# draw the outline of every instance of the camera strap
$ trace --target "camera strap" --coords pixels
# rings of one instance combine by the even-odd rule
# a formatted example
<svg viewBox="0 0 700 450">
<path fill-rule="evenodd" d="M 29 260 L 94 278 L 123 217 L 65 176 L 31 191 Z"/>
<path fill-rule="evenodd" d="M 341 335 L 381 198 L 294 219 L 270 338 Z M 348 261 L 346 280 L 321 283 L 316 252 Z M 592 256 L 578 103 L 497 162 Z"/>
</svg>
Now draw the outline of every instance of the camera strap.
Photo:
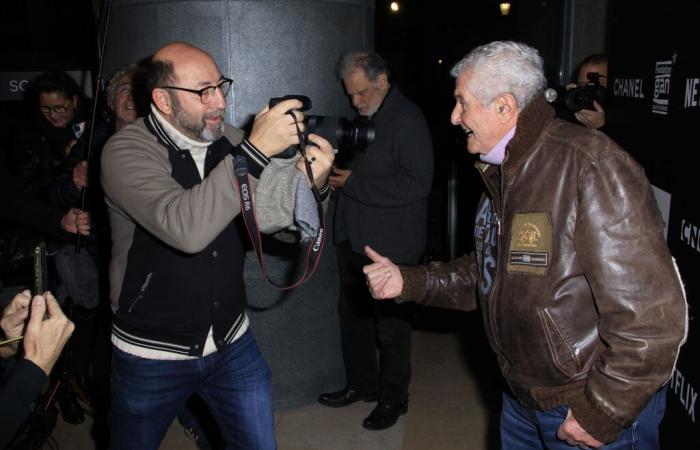
<svg viewBox="0 0 700 450">
<path fill-rule="evenodd" d="M 300 260 L 304 262 L 304 270 L 300 277 L 289 286 L 279 284 L 268 277 L 264 267 L 264 256 L 262 248 L 262 242 L 257 222 L 254 203 L 246 159 L 239 151 L 234 154 L 235 167 L 234 172 L 237 182 L 236 186 L 238 190 L 241 206 L 241 211 L 245 226 L 256 253 L 261 272 L 266 280 L 272 285 L 281 290 L 288 290 L 299 286 L 309 280 L 317 268 L 325 241 L 325 227 L 322 203 L 318 189 L 315 185 L 311 168 L 311 164 L 306 155 L 306 147 L 302 133 L 295 118 L 295 124 L 300 143 L 299 149 L 303 159 L 306 171 L 316 203 L 319 220 L 319 227 L 313 238 L 303 241 Z"/>
</svg>

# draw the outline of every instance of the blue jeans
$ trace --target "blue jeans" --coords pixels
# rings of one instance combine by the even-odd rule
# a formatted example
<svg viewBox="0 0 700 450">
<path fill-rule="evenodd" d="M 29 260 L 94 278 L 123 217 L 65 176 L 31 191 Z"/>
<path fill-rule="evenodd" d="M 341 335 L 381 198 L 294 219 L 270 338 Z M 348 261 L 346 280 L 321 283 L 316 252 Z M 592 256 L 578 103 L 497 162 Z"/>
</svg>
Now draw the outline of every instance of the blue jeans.
<svg viewBox="0 0 700 450">
<path fill-rule="evenodd" d="M 206 402 L 217 421 L 229 449 L 276 449 L 271 393 L 271 373 L 259 350 L 251 332 L 247 331 L 244 335 L 223 350 L 195 360 L 173 361 L 151 360 L 132 356 L 113 347 L 112 368 L 111 438 L 111 450 L 157 450 L 167 430 L 190 396 L 195 392 Z"/>
<path fill-rule="evenodd" d="M 567 405 L 544 411 L 540 411 L 523 407 L 517 400 L 508 393 L 504 391 L 503 398 L 500 429 L 501 439 L 501 449 L 506 450 L 571 450 L 576 448 L 557 438 L 557 430 L 564 421 L 568 411 Z M 663 386 L 651 399 L 635 422 L 619 434 L 617 440 L 602 447 L 602 450 L 659 450 L 658 428 L 665 411 L 667 386 Z"/>
</svg>

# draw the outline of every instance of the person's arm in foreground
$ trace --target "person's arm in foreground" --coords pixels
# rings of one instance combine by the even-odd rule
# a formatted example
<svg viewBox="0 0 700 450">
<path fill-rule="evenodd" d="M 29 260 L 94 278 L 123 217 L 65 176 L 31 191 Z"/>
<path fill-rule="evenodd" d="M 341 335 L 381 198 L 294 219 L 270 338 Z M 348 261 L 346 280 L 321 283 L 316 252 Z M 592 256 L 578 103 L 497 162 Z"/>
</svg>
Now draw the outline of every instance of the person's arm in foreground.
<svg viewBox="0 0 700 450">
<path fill-rule="evenodd" d="M 433 262 L 426 266 L 398 266 L 387 258 L 381 255 L 367 245 L 365 249 L 366 255 L 374 262 L 362 268 L 371 294 L 376 299 L 392 299 L 399 302 L 406 301 L 414 301 L 424 305 L 468 311 L 477 309 L 476 288 L 476 275 L 475 264 L 471 255 L 466 255 L 448 262 Z"/>
<path fill-rule="evenodd" d="M 16 296 L 3 313 L 3 330 L 8 338 L 14 337 L 23 328 L 17 324 L 24 321 L 22 317 L 29 317 L 24 333 L 24 357 L 15 363 L 7 375 L 5 383 L 0 386 L 0 448 L 4 448 L 31 411 L 30 406 L 35 401 L 49 374 L 59 357 L 64 346 L 74 329 L 74 325 L 65 315 L 51 293 L 47 292 L 44 296 L 36 295 L 29 303 L 29 291 L 24 291 Z M 11 315 L 9 322 L 4 319 Z"/>
</svg>

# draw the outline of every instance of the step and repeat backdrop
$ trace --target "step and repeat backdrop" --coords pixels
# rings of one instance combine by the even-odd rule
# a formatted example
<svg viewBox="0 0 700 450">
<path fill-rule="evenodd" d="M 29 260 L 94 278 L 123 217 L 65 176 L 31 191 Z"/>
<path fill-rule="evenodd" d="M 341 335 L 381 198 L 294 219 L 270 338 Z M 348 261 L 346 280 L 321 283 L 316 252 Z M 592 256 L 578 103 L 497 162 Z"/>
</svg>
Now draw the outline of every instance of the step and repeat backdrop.
<svg viewBox="0 0 700 450">
<path fill-rule="evenodd" d="M 689 333 L 670 381 L 666 415 L 662 425 L 662 449 L 700 449 L 700 402 L 697 395 L 700 390 L 700 325 L 697 311 L 700 307 L 700 169 L 697 162 L 700 151 L 700 39 L 697 35 L 700 6 L 677 2 L 662 6 L 654 4 L 643 6 L 637 1 L 612 2 L 612 12 L 608 30 L 609 66 L 607 117 L 606 131 L 642 164 L 654 188 L 666 228 L 666 238 L 685 285 L 690 317 Z"/>
</svg>

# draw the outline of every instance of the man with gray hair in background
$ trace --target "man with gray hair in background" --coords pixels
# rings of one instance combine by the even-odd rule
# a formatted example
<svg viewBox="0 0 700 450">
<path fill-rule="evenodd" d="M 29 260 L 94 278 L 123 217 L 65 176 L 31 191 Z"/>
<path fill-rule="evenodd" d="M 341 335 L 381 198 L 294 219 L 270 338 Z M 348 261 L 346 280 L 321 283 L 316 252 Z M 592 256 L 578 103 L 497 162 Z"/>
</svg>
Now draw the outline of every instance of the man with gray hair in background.
<svg viewBox="0 0 700 450">
<path fill-rule="evenodd" d="M 340 58 L 337 68 L 337 75 L 358 114 L 373 119 L 377 137 L 365 152 L 353 152 L 353 157 L 346 167 L 335 167 L 328 181 L 337 194 L 333 226 L 341 284 L 339 304 L 342 349 L 346 375 L 346 386 L 339 391 L 320 394 L 319 403 L 332 407 L 344 407 L 358 400 L 371 401 L 378 399 L 378 404 L 362 424 L 365 429 L 378 430 L 393 426 L 399 417 L 407 411 L 410 378 L 411 328 L 407 306 L 375 302 L 368 293 L 361 268 L 370 261 L 363 253 L 364 245 L 371 245 L 405 265 L 416 265 L 425 250 L 427 235 L 427 208 L 433 173 L 433 152 L 428 126 L 421 110 L 390 82 L 388 63 L 375 52 L 360 51 L 347 53 Z"/>
<path fill-rule="evenodd" d="M 363 268 L 373 297 L 473 311 L 479 302 L 489 340 L 507 384 L 501 411 L 501 443 L 503 449 L 565 449 L 571 446 L 616 449 L 658 449 L 658 427 L 665 409 L 666 385 L 687 332 L 687 309 L 682 284 L 663 236 L 663 227 L 654 196 L 640 165 L 603 133 L 558 120 L 544 98 L 543 61 L 536 50 L 521 43 L 506 41 L 487 44 L 475 49 L 454 67 L 456 103 L 450 121 L 466 131 L 468 151 L 481 157 L 476 165 L 486 187 L 478 209 L 474 232 L 475 252 L 446 263 L 436 262 L 424 267 L 401 267 L 367 246 L 366 253 L 375 262 Z"/>
</svg>

